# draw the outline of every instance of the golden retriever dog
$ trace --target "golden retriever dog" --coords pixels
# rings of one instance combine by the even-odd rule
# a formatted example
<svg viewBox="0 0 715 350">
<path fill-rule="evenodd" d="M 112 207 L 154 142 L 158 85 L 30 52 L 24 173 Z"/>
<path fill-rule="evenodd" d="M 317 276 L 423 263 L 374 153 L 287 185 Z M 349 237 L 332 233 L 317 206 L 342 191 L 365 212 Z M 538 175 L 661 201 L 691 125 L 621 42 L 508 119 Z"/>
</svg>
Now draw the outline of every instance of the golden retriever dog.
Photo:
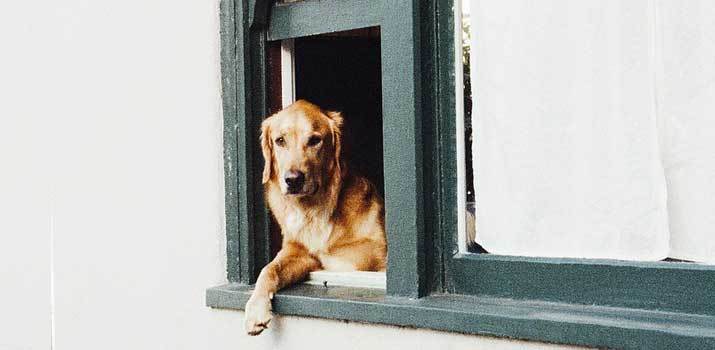
<svg viewBox="0 0 715 350">
<path fill-rule="evenodd" d="M 323 269 L 333 271 L 385 271 L 387 248 L 384 226 L 384 209 L 383 202 L 373 184 L 364 178 L 351 174 L 341 158 L 341 129 L 343 122 L 340 112 L 327 112 L 307 101 L 300 100 L 262 121 L 260 141 L 266 165 L 262 175 L 265 197 L 271 212 L 281 229 L 282 247 L 273 261 L 263 268 L 259 275 L 255 288 L 245 307 L 245 331 L 251 335 L 257 335 L 267 328 L 272 318 L 271 303 L 274 294 L 282 288 L 302 280 L 312 271 Z"/>
</svg>

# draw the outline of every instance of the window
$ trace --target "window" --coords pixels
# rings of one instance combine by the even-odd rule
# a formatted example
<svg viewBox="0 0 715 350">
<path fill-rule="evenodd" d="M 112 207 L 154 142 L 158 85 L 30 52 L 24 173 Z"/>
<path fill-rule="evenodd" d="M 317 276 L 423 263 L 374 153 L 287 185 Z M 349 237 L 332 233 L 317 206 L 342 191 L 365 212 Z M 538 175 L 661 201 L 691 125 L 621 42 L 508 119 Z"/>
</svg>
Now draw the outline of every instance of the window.
<svg viewBox="0 0 715 350">
<path fill-rule="evenodd" d="M 381 52 L 384 183 L 389 257 L 386 279 L 387 289 L 301 285 L 277 293 L 273 309 L 278 313 L 392 324 L 561 343 L 620 348 L 704 348 L 715 346 L 715 267 L 683 263 L 520 257 L 491 254 L 471 254 L 459 249 L 460 241 L 459 178 L 456 111 L 455 62 L 458 55 L 455 32 L 459 22 L 451 0 L 344 0 L 338 1 L 310 0 L 273 4 L 267 1 L 225 1 L 221 3 L 222 23 L 222 58 L 225 137 L 228 285 L 210 288 L 207 292 L 207 305 L 214 307 L 242 309 L 259 270 L 270 259 L 270 224 L 262 199 L 259 173 L 263 165 L 258 143 L 258 126 L 270 107 L 270 79 L 268 59 L 271 42 L 366 28 L 379 27 Z"/>
<path fill-rule="evenodd" d="M 611 3 L 585 1 L 563 7 L 558 0 L 533 6 L 521 1 L 481 0 L 473 11 L 463 10 L 465 59 L 478 63 L 464 90 L 474 87 L 474 113 L 465 109 L 465 125 L 475 122 L 475 161 L 479 231 L 476 237 L 480 247 L 496 254 L 657 261 L 667 257 L 715 263 L 715 239 L 708 233 L 715 203 L 703 199 L 715 189 L 709 140 L 715 135 L 709 122 L 697 116 L 715 109 L 695 96 L 713 95 L 705 81 L 713 77 L 708 68 L 696 66 L 688 68 L 674 62 L 697 61 L 713 55 L 712 42 L 691 35 L 711 26 L 694 15 L 695 6 L 645 2 Z M 470 161 L 468 144 L 464 149 L 468 171 Z M 685 76 L 688 71 L 703 73 Z M 685 89 L 688 94 L 672 94 Z M 687 54 L 680 49 L 687 44 Z"/>
<path fill-rule="evenodd" d="M 345 121 L 342 134 L 344 154 L 352 172 L 364 176 L 375 185 L 381 196 L 384 196 L 383 173 L 382 105 L 380 31 L 378 26 L 360 29 L 272 41 L 266 43 L 268 114 L 272 114 L 300 99 L 308 100 L 327 110 L 341 111 Z M 385 288 L 383 272 L 333 273 L 318 271 L 310 274 L 307 283 L 327 283 L 334 285 L 376 286 L 378 281 L 382 281 L 381 289 Z M 278 225 L 271 219 L 269 230 L 271 234 L 270 244 L 272 260 L 280 249 L 282 239 Z"/>
</svg>

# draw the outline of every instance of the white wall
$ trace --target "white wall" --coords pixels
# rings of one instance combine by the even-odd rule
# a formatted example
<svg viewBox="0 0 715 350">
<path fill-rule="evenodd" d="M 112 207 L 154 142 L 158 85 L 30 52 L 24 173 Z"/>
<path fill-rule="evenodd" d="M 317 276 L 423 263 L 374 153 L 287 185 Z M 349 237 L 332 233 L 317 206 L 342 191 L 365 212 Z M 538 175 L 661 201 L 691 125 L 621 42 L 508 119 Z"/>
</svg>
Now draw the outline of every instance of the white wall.
<svg viewBox="0 0 715 350">
<path fill-rule="evenodd" d="M 393 348 L 397 345 L 417 348 L 550 349 L 556 346 L 421 330 L 292 317 L 277 317 L 272 329 L 255 339 L 242 334 L 242 312 L 210 309 L 204 306 L 204 288 L 225 282 L 225 241 L 223 207 L 222 121 L 219 88 L 218 29 L 218 1 L 142 0 L 108 1 L 74 0 L 60 4 L 48 0 L 43 2 L 4 2 L 0 8 L 0 40 L 3 44 L 1 95 L 0 153 L 2 164 L 0 222 L 0 349 L 49 349 L 69 350 L 126 349 L 302 349 L 310 343 L 322 348 Z"/>
<path fill-rule="evenodd" d="M 43 120 L 41 116 L 45 110 L 40 105 L 38 96 L 33 92 L 44 72 L 38 55 L 43 35 L 37 23 L 45 17 L 28 2 L 4 2 L 0 3 L 0 350 L 33 349 L 47 349 L 50 345 L 51 326 L 50 319 L 50 224 L 49 187 L 46 164 L 39 162 L 47 152 L 42 142 L 48 135 L 47 130 L 41 127 Z"/>
</svg>

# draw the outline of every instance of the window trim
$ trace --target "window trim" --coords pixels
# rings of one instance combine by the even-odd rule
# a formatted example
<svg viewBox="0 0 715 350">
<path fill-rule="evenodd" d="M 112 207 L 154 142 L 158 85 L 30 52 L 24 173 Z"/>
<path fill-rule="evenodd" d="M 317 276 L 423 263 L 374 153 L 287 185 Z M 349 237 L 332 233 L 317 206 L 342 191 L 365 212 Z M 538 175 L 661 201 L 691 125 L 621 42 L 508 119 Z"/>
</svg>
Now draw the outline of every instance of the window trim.
<svg viewBox="0 0 715 350">
<path fill-rule="evenodd" d="M 436 330 L 565 344 L 624 349 L 706 349 L 715 346 L 714 324 L 712 317 L 645 310 L 497 298 L 464 295 L 434 294 L 419 299 L 387 297 L 384 290 L 364 288 L 298 285 L 275 294 L 272 310 L 278 314 L 313 317 L 432 329 Z M 242 310 L 252 291 L 252 286 L 231 284 L 207 289 L 206 306 L 217 308 Z"/>
<path fill-rule="evenodd" d="M 497 297 L 563 302 L 587 305 L 604 305 L 629 308 L 715 316 L 715 298 L 713 291 L 715 284 L 715 266 L 675 262 L 642 262 L 596 259 L 547 258 L 507 256 L 487 254 L 458 254 L 450 258 L 453 268 L 451 282 L 451 292 L 459 294 L 487 295 Z M 479 273 L 479 280 L 472 277 Z"/>
<path fill-rule="evenodd" d="M 388 241 L 390 253 L 386 292 L 358 288 L 299 286 L 277 293 L 274 308 L 279 313 L 402 325 L 570 344 L 624 348 L 657 348 L 672 344 L 715 344 L 715 289 L 704 288 L 692 294 L 682 289 L 687 284 L 703 287 L 715 285 L 715 267 L 683 263 L 630 263 L 621 261 L 536 258 L 459 254 L 457 241 L 456 140 L 453 0 L 307 0 L 295 3 L 267 5 L 265 0 L 221 0 L 221 59 L 223 94 L 228 285 L 207 289 L 206 302 L 210 307 L 242 309 L 260 270 L 270 259 L 269 218 L 263 199 L 259 173 L 264 162 L 258 145 L 259 124 L 267 112 L 266 81 L 266 41 L 381 25 L 383 84 L 384 133 L 386 162 L 385 179 Z M 264 5 L 270 7 L 269 22 L 257 17 Z M 593 292 L 592 288 L 602 283 L 616 283 L 616 287 Z M 569 318 L 558 310 L 571 310 L 579 315 Z M 640 288 L 644 278 L 655 289 Z M 389 216 L 399 211 L 399 218 Z"/>
<path fill-rule="evenodd" d="M 339 3 L 312 1 L 273 5 L 270 24 L 267 28 L 248 25 L 251 2 L 248 7 L 241 1 L 222 3 L 222 43 L 230 45 L 222 48 L 222 69 L 229 71 L 224 77 L 224 95 L 226 185 L 229 280 L 247 284 L 254 282 L 261 267 L 267 263 L 270 256 L 268 216 L 262 196 L 262 185 L 255 169 L 262 169 L 263 161 L 258 144 L 258 126 L 266 114 L 266 78 L 265 53 L 267 40 L 282 40 L 305 36 L 377 25 L 381 27 L 381 57 L 383 77 L 383 136 L 386 141 L 383 155 L 391 165 L 384 171 L 386 216 L 385 223 L 388 239 L 388 250 L 402 251 L 388 260 L 388 269 L 397 272 L 387 277 L 387 291 L 392 295 L 418 297 L 427 294 L 427 287 L 424 282 L 423 207 L 422 167 L 421 86 L 418 1 L 412 0 L 344 0 Z M 335 13 L 338 18 L 352 19 L 348 23 L 323 20 L 328 13 Z"/>
</svg>

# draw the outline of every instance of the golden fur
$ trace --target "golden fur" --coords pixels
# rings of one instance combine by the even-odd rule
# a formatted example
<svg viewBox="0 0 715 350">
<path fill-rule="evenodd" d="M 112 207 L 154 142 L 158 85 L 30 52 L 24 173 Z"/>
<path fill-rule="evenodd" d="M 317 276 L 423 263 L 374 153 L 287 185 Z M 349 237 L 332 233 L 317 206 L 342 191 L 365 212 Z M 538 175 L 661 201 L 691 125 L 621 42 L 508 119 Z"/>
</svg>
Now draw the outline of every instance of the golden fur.
<svg viewBox="0 0 715 350">
<path fill-rule="evenodd" d="M 283 244 L 275 259 L 261 270 L 254 292 L 246 305 L 245 327 L 248 334 L 257 335 L 267 328 L 271 318 L 271 300 L 275 292 L 284 287 L 304 279 L 309 272 L 322 269 L 336 271 L 385 271 L 387 247 L 384 229 L 384 209 L 383 202 L 373 185 L 367 179 L 351 174 L 341 160 L 341 134 L 342 118 L 339 112 L 324 112 L 317 106 L 306 101 L 300 100 L 263 121 L 261 129 L 261 144 L 265 161 L 263 176 L 265 198 L 273 215 L 281 228 Z M 295 170 L 305 174 L 305 182 L 299 193 L 290 193 L 284 180 L 286 175 Z"/>
</svg>

